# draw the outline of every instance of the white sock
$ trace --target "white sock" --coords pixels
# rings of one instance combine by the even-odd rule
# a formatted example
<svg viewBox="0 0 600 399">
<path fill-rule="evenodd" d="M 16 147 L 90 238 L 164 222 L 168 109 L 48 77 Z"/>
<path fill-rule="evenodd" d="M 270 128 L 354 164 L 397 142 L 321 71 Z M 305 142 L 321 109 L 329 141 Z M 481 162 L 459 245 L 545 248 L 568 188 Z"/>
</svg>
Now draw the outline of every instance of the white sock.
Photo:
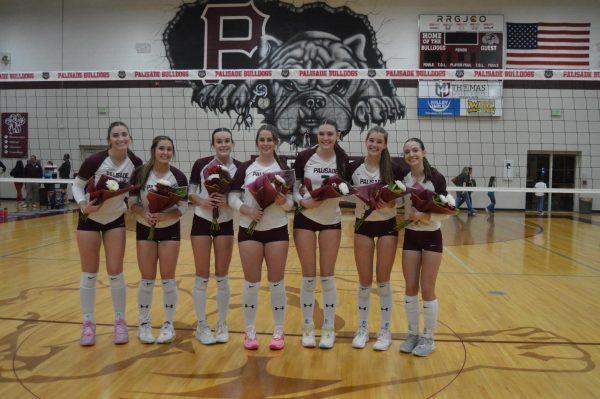
<svg viewBox="0 0 600 399">
<path fill-rule="evenodd" d="M 418 296 L 405 296 L 404 300 L 405 304 L 404 303 L 408 325 L 408 330 L 409 334 L 418 335 L 419 333 L 420 310 Z"/>
<path fill-rule="evenodd" d="M 193 301 L 195 310 L 197 317 L 198 322 L 202 324 L 206 324 L 206 294 L 208 283 L 208 278 L 204 278 L 200 276 L 196 276 L 192 294 Z"/>
<path fill-rule="evenodd" d="M 155 280 L 143 279 L 139 282 L 138 293 L 138 311 L 140 323 L 150 318 L 150 310 L 152 303 L 153 294 L 153 290 L 155 285 Z"/>
<path fill-rule="evenodd" d="M 83 321 L 94 321 L 94 314 L 96 291 L 96 285 L 97 273 L 92 273 L 82 272 L 80 276 L 80 301 L 83 314 Z"/>
<path fill-rule="evenodd" d="M 260 282 L 250 283 L 252 282 L 245 281 L 243 289 L 243 295 L 244 317 L 246 326 L 254 326 L 256 318 L 258 302 L 258 298 L 259 288 Z"/>
<path fill-rule="evenodd" d="M 178 292 L 176 283 L 175 279 L 167 279 L 162 281 L 163 296 L 163 300 L 165 311 L 165 321 L 173 324 L 173 319 L 177 304 L 178 296 Z"/>
<path fill-rule="evenodd" d="M 329 276 L 327 277 L 322 277 L 321 282 L 323 294 L 323 310 L 324 314 L 323 329 L 334 329 L 335 316 L 336 298 L 336 291 L 335 276 Z"/>
<path fill-rule="evenodd" d="M 216 277 L 217 292 L 216 297 L 218 308 L 219 322 L 227 323 L 227 317 L 229 305 L 230 297 L 230 293 L 229 280 L 227 275 L 220 277 Z"/>
<path fill-rule="evenodd" d="M 109 275 L 109 280 L 111 289 L 111 293 L 114 311 L 115 311 L 115 319 L 120 320 L 124 319 L 126 306 L 126 289 L 124 277 L 124 273 L 120 273 L 116 275 Z"/>
<path fill-rule="evenodd" d="M 283 327 L 285 316 L 286 294 L 284 281 L 283 279 L 277 282 L 270 282 L 270 293 L 272 309 L 274 324 L 277 328 L 279 326 Z"/>
<path fill-rule="evenodd" d="M 359 283 L 358 294 L 358 312 L 359 326 L 362 327 L 368 328 L 368 320 L 370 304 L 370 296 L 371 286 L 364 286 Z"/>
<path fill-rule="evenodd" d="M 392 296 L 390 280 L 386 282 L 378 283 L 378 288 L 380 304 L 381 314 L 381 323 L 380 328 L 386 330 L 390 330 L 390 325 L 392 310 Z"/>
<path fill-rule="evenodd" d="M 431 301 L 423 301 L 424 321 L 424 330 L 423 335 L 428 338 L 433 338 L 437 321 L 438 315 L 438 300 L 437 298 Z"/>
<path fill-rule="evenodd" d="M 313 318 L 315 297 L 316 281 L 316 277 L 303 277 L 302 279 L 300 297 L 300 304 L 302 313 L 303 321 L 303 326 L 313 326 L 314 324 Z"/>
</svg>

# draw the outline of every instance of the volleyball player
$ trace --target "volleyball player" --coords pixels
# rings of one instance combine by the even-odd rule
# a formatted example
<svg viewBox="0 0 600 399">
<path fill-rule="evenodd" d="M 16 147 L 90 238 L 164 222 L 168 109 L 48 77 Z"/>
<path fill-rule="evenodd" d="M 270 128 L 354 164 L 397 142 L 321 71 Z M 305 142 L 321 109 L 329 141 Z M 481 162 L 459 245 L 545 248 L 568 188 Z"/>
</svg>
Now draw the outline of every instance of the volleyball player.
<svg viewBox="0 0 600 399">
<path fill-rule="evenodd" d="M 280 193 L 273 204 L 262 210 L 249 191 L 242 192 L 243 188 L 255 181 L 260 175 L 271 172 L 276 172 L 287 169 L 287 164 L 275 153 L 279 140 L 279 135 L 276 127 L 271 125 L 262 125 L 257 132 L 255 142 L 259 153 L 257 158 L 243 163 L 236 171 L 232 190 L 228 197 L 230 207 L 240 212 L 238 240 L 239 251 L 244 274 L 243 301 L 245 326 L 244 348 L 251 350 L 258 349 L 259 344 L 256 338 L 255 322 L 258 308 L 258 297 L 263 259 L 266 262 L 274 323 L 274 329 L 270 345 L 270 349 L 277 350 L 284 348 L 284 325 L 286 298 L 284 275 L 289 245 L 288 220 L 286 212 L 294 208 L 291 193 L 284 195 Z M 257 222 L 253 233 L 247 232 L 253 220 Z"/>
<path fill-rule="evenodd" d="M 408 337 L 400 346 L 400 351 L 420 356 L 426 356 L 435 351 L 434 334 L 438 316 L 438 302 L 435 292 L 435 285 L 442 258 L 443 246 L 441 229 L 441 220 L 449 217 L 445 215 L 427 212 L 422 213 L 413 207 L 407 196 L 407 203 L 405 207 L 405 217 L 414 221 L 405 228 L 402 261 L 405 283 L 405 307 L 408 324 Z M 405 177 L 405 183 L 407 187 L 412 187 L 417 183 L 437 194 L 447 195 L 445 177 L 429 164 L 423 142 L 417 138 L 411 138 L 405 142 L 403 149 L 404 158 L 411 170 Z M 420 312 L 418 295 L 420 287 L 423 302 L 424 328 L 421 334 L 419 328 Z"/>
<path fill-rule="evenodd" d="M 334 198 L 318 201 L 309 197 L 304 186 L 304 179 L 310 180 L 314 189 L 319 188 L 325 178 L 335 175 L 344 176 L 347 168 L 348 156 L 338 143 L 340 133 L 336 121 L 324 120 L 318 128 L 318 143 L 315 147 L 305 150 L 298 154 L 295 164 L 296 178 L 297 179 L 294 191 L 294 200 L 305 209 L 294 217 L 294 239 L 302 269 L 302 277 L 300 301 L 303 319 L 303 328 L 302 345 L 309 348 L 316 347 L 313 316 L 314 310 L 316 279 L 316 266 L 317 240 L 319 248 L 319 261 L 320 277 L 323 295 L 323 307 L 324 317 L 319 348 L 328 349 L 333 347 L 335 340 L 335 327 L 336 289 L 334 273 L 336 261 L 341 239 L 341 211 L 339 206 L 340 198 Z"/>
<path fill-rule="evenodd" d="M 80 346 L 94 346 L 96 326 L 94 316 L 97 277 L 100 260 L 100 246 L 104 244 L 107 270 L 115 315 L 114 334 L 114 344 L 122 344 L 128 342 L 128 333 L 125 319 L 126 299 L 126 290 L 123 272 L 123 262 L 126 238 L 124 212 L 126 208 L 125 194 L 111 198 L 100 204 L 90 201 L 85 192 L 85 188 L 90 178 L 97 182 L 103 174 L 120 181 L 128 181 L 133 169 L 143 162 L 128 149 L 131 138 L 128 127 L 122 122 L 113 122 L 108 129 L 107 135 L 108 149 L 91 155 L 82 163 L 72 188 L 74 198 L 83 214 L 79 219 L 77 230 L 77 239 L 81 262 L 80 291 L 80 298 L 83 315 L 83 323 Z"/>
<path fill-rule="evenodd" d="M 241 163 L 230 156 L 234 145 L 231 130 L 224 128 L 218 128 L 211 133 L 211 146 L 215 155 L 199 159 L 193 164 L 190 180 L 189 199 L 195 206 L 191 235 L 191 243 L 194 256 L 196 276 L 192 295 L 198 322 L 195 334 L 196 338 L 205 345 L 228 342 L 229 338 L 227 323 L 227 318 L 230 296 L 228 274 L 234 242 L 233 219 L 233 211 L 227 204 L 225 195 L 217 193 L 209 194 L 204 186 L 205 180 L 205 169 L 214 159 L 227 168 L 231 177 L 235 175 L 236 170 Z M 217 290 L 218 321 L 216 326 L 214 336 L 206 318 L 206 294 L 210 273 L 211 247 L 214 248 L 215 260 L 215 271 Z M 219 208 L 219 229 L 215 231 L 211 229 L 214 208 Z"/>
<path fill-rule="evenodd" d="M 175 152 L 173 141 L 167 136 L 158 136 L 153 139 L 150 151 L 151 155 L 150 160 L 134 171 L 131 179 L 132 183 L 141 185 L 139 192 L 131 196 L 131 203 L 130 208 L 136 216 L 136 242 L 138 265 L 141 275 L 141 279 L 138 289 L 138 315 L 139 319 L 138 338 L 142 343 L 151 344 L 156 342 L 160 344 L 172 342 L 176 335 L 173 325 L 173 319 L 177 304 L 178 296 L 175 274 L 180 246 L 180 218 L 187 210 L 187 198 L 180 200 L 176 205 L 158 212 L 150 213 L 148 203 L 148 191 L 155 188 L 156 184 L 162 181 L 168 182 L 170 187 L 187 187 L 187 178 L 181 171 L 170 164 Z M 153 289 L 155 284 L 158 262 L 160 266 L 160 270 L 165 318 L 157 338 L 153 337 L 150 315 Z M 155 230 L 153 237 L 149 236 L 152 226 Z"/>
<path fill-rule="evenodd" d="M 398 238 L 398 232 L 394 230 L 396 223 L 396 201 L 385 202 L 380 199 L 376 209 L 372 211 L 354 234 L 354 252 L 356 265 L 359 277 L 358 298 L 358 313 L 359 325 L 355 336 L 352 342 L 352 347 L 361 349 L 365 347 L 369 339 L 368 320 L 370 305 L 370 296 L 373 277 L 373 269 L 375 250 L 377 253 L 377 259 L 375 268 L 381 315 L 381 323 L 373 349 L 381 351 L 387 350 L 391 343 L 390 325 L 392 310 L 392 293 L 390 278 L 395 257 Z M 348 172 L 354 185 L 365 185 L 380 182 L 386 184 L 392 183 L 397 180 L 402 181 L 406 172 L 401 169 L 399 165 L 393 163 L 387 148 L 388 134 L 386 130 L 377 126 L 369 130 L 365 141 L 367 154 L 364 159 L 351 163 Z M 366 204 L 358 198 L 355 213 L 357 220 L 363 216 L 367 208 Z"/>
</svg>

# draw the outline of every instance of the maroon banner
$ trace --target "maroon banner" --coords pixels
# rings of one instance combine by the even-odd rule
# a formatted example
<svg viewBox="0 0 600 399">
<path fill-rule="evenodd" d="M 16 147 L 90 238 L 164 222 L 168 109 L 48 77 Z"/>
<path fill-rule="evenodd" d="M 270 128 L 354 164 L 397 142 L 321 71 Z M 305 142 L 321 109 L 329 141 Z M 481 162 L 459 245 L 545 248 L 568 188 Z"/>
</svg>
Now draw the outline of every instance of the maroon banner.
<svg viewBox="0 0 600 399">
<path fill-rule="evenodd" d="M 28 139 L 28 113 L 1 113 L 1 147 L 2 145 L 1 156 L 5 158 L 27 159 Z"/>
</svg>

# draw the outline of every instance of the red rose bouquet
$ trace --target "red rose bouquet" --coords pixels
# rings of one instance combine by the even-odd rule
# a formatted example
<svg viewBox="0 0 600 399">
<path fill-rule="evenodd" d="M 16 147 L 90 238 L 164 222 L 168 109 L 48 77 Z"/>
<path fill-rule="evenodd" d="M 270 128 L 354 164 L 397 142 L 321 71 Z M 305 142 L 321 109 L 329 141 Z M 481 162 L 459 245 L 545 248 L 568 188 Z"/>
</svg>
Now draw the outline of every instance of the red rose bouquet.
<svg viewBox="0 0 600 399">
<path fill-rule="evenodd" d="M 147 193 L 148 206 L 150 213 L 158 213 L 170 208 L 179 202 L 187 199 L 187 187 L 173 187 L 169 181 L 160 179 L 155 185 L 154 189 L 149 189 Z M 148 236 L 148 240 L 153 240 L 155 235 L 155 226 L 151 226 L 150 231 Z"/>
<path fill-rule="evenodd" d="M 230 191 L 233 181 L 231 176 L 227 167 L 223 165 L 216 159 L 215 159 L 209 163 L 204 170 L 204 186 L 209 194 L 217 193 L 220 194 L 225 194 Z M 213 216 L 210 229 L 214 231 L 219 230 L 220 226 L 218 221 L 219 215 L 219 208 L 214 206 L 212 210 Z"/>
<path fill-rule="evenodd" d="M 401 181 L 397 180 L 386 185 L 382 183 L 376 183 L 365 185 L 355 187 L 355 195 L 366 204 L 364 215 L 355 223 L 355 231 L 361 227 L 365 220 L 377 207 L 379 201 L 389 202 L 398 198 L 408 193 L 406 186 Z"/>
<path fill-rule="evenodd" d="M 455 200 L 451 194 L 446 195 L 436 194 L 428 190 L 417 182 L 411 189 L 411 198 L 412 206 L 420 212 L 427 212 L 439 214 L 452 215 L 458 214 L 461 211 L 455 207 Z M 405 220 L 396 225 L 395 229 L 397 232 L 413 222 L 410 220 Z"/>
<path fill-rule="evenodd" d="M 355 188 L 337 175 L 333 175 L 324 179 L 322 185 L 317 189 L 312 190 L 312 182 L 306 178 L 304 180 L 304 186 L 308 192 L 305 195 L 310 195 L 310 198 L 317 201 L 333 198 L 337 198 L 353 194 L 356 192 Z M 305 209 L 299 205 L 296 210 L 296 215 L 300 213 Z"/>
<path fill-rule="evenodd" d="M 92 178 L 88 181 L 86 190 L 89 195 L 89 201 L 92 202 L 93 200 L 95 205 L 100 205 L 105 201 L 111 198 L 127 193 L 140 187 L 139 185 L 134 186 L 126 182 L 119 181 L 106 175 L 101 175 L 97 183 L 94 184 L 94 179 Z M 87 219 L 89 214 L 81 213 L 81 218 L 84 223 Z"/>
<path fill-rule="evenodd" d="M 274 203 L 277 196 L 280 193 L 285 195 L 292 189 L 295 178 L 295 174 L 293 170 L 282 170 L 284 171 L 266 173 L 260 176 L 245 188 L 252 194 L 261 209 L 264 209 Z M 252 235 L 257 224 L 257 221 L 252 221 L 247 230 L 247 235 Z"/>
</svg>

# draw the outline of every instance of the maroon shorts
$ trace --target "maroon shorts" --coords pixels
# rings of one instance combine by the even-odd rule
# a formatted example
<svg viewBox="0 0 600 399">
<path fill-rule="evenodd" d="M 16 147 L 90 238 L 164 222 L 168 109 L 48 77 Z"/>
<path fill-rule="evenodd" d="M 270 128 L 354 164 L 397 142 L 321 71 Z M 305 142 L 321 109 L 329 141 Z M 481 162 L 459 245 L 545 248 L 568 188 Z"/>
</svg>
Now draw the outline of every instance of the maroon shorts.
<svg viewBox="0 0 600 399">
<path fill-rule="evenodd" d="M 318 223 L 305 216 L 301 212 L 294 217 L 293 226 L 294 229 L 302 229 L 309 230 L 314 232 L 326 230 L 341 230 L 341 222 L 329 225 L 326 225 Z"/>
<path fill-rule="evenodd" d="M 417 231 L 409 229 L 405 229 L 405 233 L 403 246 L 403 250 L 422 251 L 443 252 L 443 245 L 442 234 L 440 229 L 433 231 Z"/>
<path fill-rule="evenodd" d="M 124 215 L 122 215 L 116 219 L 106 224 L 103 224 L 95 221 L 88 217 L 86 221 L 83 221 L 81 211 L 79 215 L 77 230 L 82 231 L 86 231 L 105 232 L 112 229 L 121 228 L 125 228 L 125 220 Z"/>
<path fill-rule="evenodd" d="M 246 228 L 240 226 L 238 234 L 238 242 L 248 241 L 251 240 L 261 242 L 262 244 L 266 244 L 270 242 L 285 241 L 289 241 L 288 225 L 283 226 L 269 230 L 263 231 L 254 231 L 253 235 L 248 235 Z"/>
<path fill-rule="evenodd" d="M 233 222 L 232 220 L 220 223 L 218 230 L 211 230 L 211 222 L 194 214 L 192 227 L 191 232 L 191 236 L 210 236 L 214 237 L 219 236 L 234 236 Z"/>
<path fill-rule="evenodd" d="M 380 221 L 364 221 L 358 230 L 355 231 L 355 234 L 359 234 L 367 236 L 371 238 L 386 236 L 398 236 L 398 232 L 394 230 L 396 223 L 396 218 L 389 218 L 391 219 Z"/>
<path fill-rule="evenodd" d="M 140 223 L 136 221 L 136 241 L 151 241 L 155 242 L 166 241 L 180 241 L 180 222 L 178 221 L 174 224 L 166 227 L 154 229 L 154 236 L 152 240 L 148 239 L 150 232 L 151 228 Z"/>
</svg>

